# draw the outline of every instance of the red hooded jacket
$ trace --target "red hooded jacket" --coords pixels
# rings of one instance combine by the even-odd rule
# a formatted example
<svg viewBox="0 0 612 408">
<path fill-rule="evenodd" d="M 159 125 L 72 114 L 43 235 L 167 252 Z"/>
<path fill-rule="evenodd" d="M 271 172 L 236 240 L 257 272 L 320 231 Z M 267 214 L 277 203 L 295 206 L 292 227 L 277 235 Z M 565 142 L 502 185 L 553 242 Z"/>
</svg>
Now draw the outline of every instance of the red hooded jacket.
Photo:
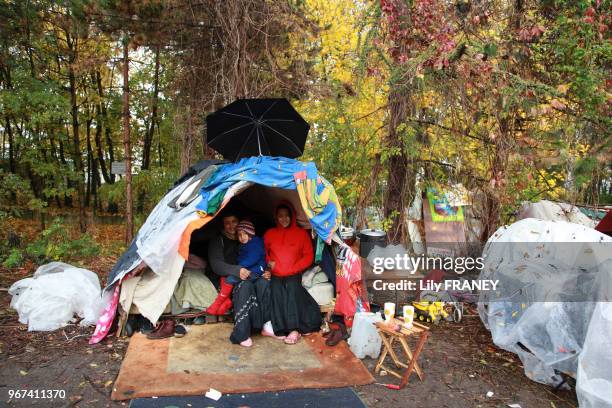
<svg viewBox="0 0 612 408">
<path fill-rule="evenodd" d="M 267 231 L 264 235 L 264 244 L 267 262 L 274 261 L 275 264 L 271 271 L 272 275 L 280 277 L 284 277 L 294 275 L 302 272 L 312 264 L 314 259 L 313 249 L 309 235 L 307 231 L 297 226 L 295 212 L 292 206 L 288 203 L 281 203 L 289 208 L 291 215 L 291 224 L 286 228 L 279 225 Z M 277 207 L 274 214 L 276 215 Z"/>
</svg>

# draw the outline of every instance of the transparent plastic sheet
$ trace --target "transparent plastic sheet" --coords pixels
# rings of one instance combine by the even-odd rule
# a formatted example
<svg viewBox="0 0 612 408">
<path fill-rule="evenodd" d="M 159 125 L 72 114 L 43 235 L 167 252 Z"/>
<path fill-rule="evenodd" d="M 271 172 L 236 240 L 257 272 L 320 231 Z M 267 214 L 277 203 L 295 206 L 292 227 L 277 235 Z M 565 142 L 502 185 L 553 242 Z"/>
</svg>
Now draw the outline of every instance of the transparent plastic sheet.
<svg viewBox="0 0 612 408">
<path fill-rule="evenodd" d="M 585 408 L 612 408 L 612 354 L 609 350 L 612 350 L 612 302 L 600 302 L 595 306 L 582 351 L 578 359 L 577 384 L 576 389 L 580 407 Z"/>
<path fill-rule="evenodd" d="M 20 322 L 28 325 L 28 331 L 52 331 L 64 326 L 73 320 L 75 314 L 82 318 L 80 324 L 84 326 L 96 323 L 104 306 L 101 297 L 101 289 L 97 275 L 91 271 L 60 262 L 53 262 L 42 266 L 37 269 L 32 278 L 26 278 L 16 282 L 9 288 L 9 293 L 12 297 L 10 306 L 18 312 Z"/>
<path fill-rule="evenodd" d="M 522 220 L 520 219 L 534 218 L 549 221 L 565 221 L 586 226 L 591 228 L 595 227 L 597 223 L 581 212 L 579 208 L 568 203 L 553 202 L 546 200 L 542 200 L 538 202 L 523 202 L 519 210 L 517 219 Z"/>
<path fill-rule="evenodd" d="M 480 293 L 478 307 L 480 316 L 485 325 L 491 332 L 494 343 L 499 347 L 517 354 L 523 363 L 526 375 L 535 381 L 556 386 L 562 381 L 559 371 L 572 376 L 594 395 L 603 394 L 604 390 L 589 378 L 583 378 L 577 373 L 579 360 L 587 367 L 597 367 L 611 347 L 591 347 L 590 355 L 582 355 L 590 340 L 586 332 L 591 332 L 590 326 L 602 324 L 603 314 L 597 313 L 599 302 L 609 300 L 612 278 L 612 239 L 588 227 L 560 221 L 553 222 L 534 219 L 524 219 L 509 226 L 500 228 L 488 241 L 483 252 L 485 264 L 479 278 L 499 280 L 498 291 Z M 612 371 L 608 361 L 606 379 L 597 376 L 598 381 L 612 381 Z M 612 338 L 612 331 L 608 327 L 606 338 Z"/>
</svg>

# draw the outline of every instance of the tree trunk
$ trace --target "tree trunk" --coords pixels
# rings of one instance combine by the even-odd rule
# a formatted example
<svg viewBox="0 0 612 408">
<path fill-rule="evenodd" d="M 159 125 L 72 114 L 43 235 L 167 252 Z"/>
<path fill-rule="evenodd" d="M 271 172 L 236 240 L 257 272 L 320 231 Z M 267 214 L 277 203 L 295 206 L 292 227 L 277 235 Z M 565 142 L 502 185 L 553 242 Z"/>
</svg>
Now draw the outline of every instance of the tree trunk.
<svg viewBox="0 0 612 408">
<path fill-rule="evenodd" d="M 387 187 L 384 197 L 384 216 L 392 221 L 391 227 L 387 232 L 389 242 L 398 243 L 406 240 L 408 236 L 405 218 L 405 207 L 409 203 L 407 190 L 413 187 L 415 175 L 408 156 L 401 135 L 397 133 L 399 125 L 405 122 L 409 112 L 409 95 L 405 88 L 398 87 L 389 94 L 389 120 L 388 131 L 385 143 L 388 150 L 395 151 L 387 160 Z"/>
<path fill-rule="evenodd" d="M 103 147 L 101 139 L 103 127 L 105 122 L 102 113 L 102 106 L 103 102 L 102 99 L 103 95 L 101 87 L 101 79 L 98 83 L 99 72 L 92 73 L 92 79 L 94 84 L 97 88 L 98 96 L 100 97 L 100 101 L 95 105 L 96 118 L 95 116 L 96 127 L 94 135 L 94 139 L 96 147 L 97 163 L 99 163 L 100 169 L 102 173 L 102 176 L 106 183 L 112 184 L 111 180 L 104 156 Z"/>
<path fill-rule="evenodd" d="M 86 135 L 87 157 L 87 180 L 85 200 L 85 204 L 88 208 L 90 204 L 90 199 L 92 190 L 93 162 L 93 154 L 91 140 L 91 126 L 93 119 L 92 117 L 89 117 L 86 122 Z"/>
<path fill-rule="evenodd" d="M 101 119 L 101 109 L 99 105 L 96 108 L 96 127 L 94 135 L 94 139 L 96 147 L 97 162 L 99 163 L 103 179 L 104 179 L 106 183 L 112 184 L 111 178 L 105 161 L 101 137 L 102 135 L 103 123 Z"/>
<path fill-rule="evenodd" d="M 156 45 L 155 58 L 154 85 L 151 108 L 151 118 L 145 135 L 143 151 L 143 160 L 142 169 L 144 170 L 149 169 L 150 165 L 151 149 L 154 132 L 157 121 L 158 102 L 159 86 L 160 62 L 160 47 Z"/>
<path fill-rule="evenodd" d="M 162 157 L 162 153 L 161 136 L 161 132 L 159 128 L 159 122 L 157 126 L 158 130 L 158 136 L 159 134 L 158 141 L 158 150 L 157 148 L 158 154 L 158 164 L 160 168 L 163 166 Z"/>
<path fill-rule="evenodd" d="M 180 174 L 184 174 L 190 166 L 193 147 L 193 125 L 191 112 L 192 112 L 191 106 L 187 104 L 184 112 L 177 113 L 177 116 L 180 115 L 180 120 L 184 123 L 180 128 L 181 134 L 179 137 L 182 142 L 181 144 L 180 157 Z"/>
<path fill-rule="evenodd" d="M 6 132 L 8 135 L 8 140 L 9 144 L 8 148 L 9 154 L 9 171 L 12 173 L 16 173 L 16 169 L 14 153 L 14 138 L 12 129 L 9 117 L 7 115 L 5 119 L 6 127 Z"/>
<path fill-rule="evenodd" d="M 123 50 L 123 138 L 125 154 L 126 174 L 126 230 L 125 241 L 127 246 L 131 243 L 133 236 L 133 220 L 132 187 L 131 162 L 130 129 L 129 94 L 129 42 L 127 34 L 124 39 Z"/>
<path fill-rule="evenodd" d="M 104 100 L 104 96 L 100 72 L 95 72 L 98 94 L 100 101 L 98 106 L 102 115 L 103 121 L 101 122 L 97 121 L 97 125 L 103 123 L 105 130 L 105 140 L 109 155 L 110 166 L 104 166 L 103 175 L 106 182 L 110 184 L 114 183 L 115 179 L 115 175 L 108 171 L 114 160 L 114 153 L 113 144 L 111 136 L 111 131 L 108 118 L 108 114 Z M 103 156 L 100 156 L 101 152 L 101 148 L 100 147 L 99 154 L 101 168 L 104 160 Z M 101 144 L 97 145 L 101 147 Z"/>
<path fill-rule="evenodd" d="M 59 154 L 57 151 L 55 144 L 55 138 L 54 133 L 52 130 L 49 134 L 49 139 L 51 154 L 51 156 L 56 162 L 59 161 Z M 61 201 L 59 197 L 60 196 L 56 194 L 54 197 L 57 205 L 60 209 L 62 206 Z"/>
<path fill-rule="evenodd" d="M 64 149 L 64 145 L 61 139 L 59 141 L 59 150 L 60 160 L 63 166 L 67 168 L 67 163 L 65 157 Z M 64 192 L 64 205 L 67 207 L 72 207 L 72 197 Z M 69 178 L 68 179 L 66 175 L 64 175 L 64 177 L 66 181 L 66 186 L 67 188 L 71 187 L 71 182 Z"/>
<path fill-rule="evenodd" d="M 71 106 L 73 146 L 73 158 L 75 165 L 75 169 L 79 176 L 77 182 L 77 188 L 79 211 L 79 226 L 82 233 L 86 232 L 85 202 L 84 201 L 83 164 L 81 159 L 80 150 L 79 130 L 78 111 L 76 76 L 73 67 L 76 60 L 76 45 L 68 36 L 67 40 L 70 50 L 70 58 L 68 66 L 69 85 Z"/>
<path fill-rule="evenodd" d="M 8 140 L 9 144 L 8 148 L 9 152 L 9 171 L 12 173 L 16 173 L 15 152 L 15 143 L 13 131 L 10 120 L 10 116 L 7 114 L 5 117 L 5 124 L 6 132 L 8 135 Z M 7 89 L 12 89 L 11 76 L 10 70 L 8 66 L 2 70 L 4 74 L 4 78 Z"/>
<path fill-rule="evenodd" d="M 507 111 L 505 117 L 497 119 L 499 130 L 499 134 L 493 142 L 493 156 L 491 159 L 491 169 L 489 185 L 484 187 L 484 198 L 481 203 L 483 211 L 482 222 L 483 226 L 480 238 L 482 242 L 486 242 L 490 236 L 494 233 L 501 221 L 501 212 L 502 206 L 501 199 L 506 178 L 507 164 L 513 137 L 514 130 L 511 125 L 514 121 L 513 117 L 517 112 Z M 513 13 L 510 17 L 510 24 L 512 32 L 517 34 L 521 27 L 521 21 L 524 10 L 523 0 L 515 0 Z M 515 44 L 512 40 L 505 43 L 506 55 L 512 55 Z M 500 112 L 504 111 L 501 96 L 497 102 L 498 105 L 496 111 Z M 507 69 L 511 72 L 515 72 L 516 65 L 512 63 L 510 58 Z M 514 35 L 510 35 L 511 40 Z M 500 83 L 500 88 L 504 85 Z"/>
</svg>

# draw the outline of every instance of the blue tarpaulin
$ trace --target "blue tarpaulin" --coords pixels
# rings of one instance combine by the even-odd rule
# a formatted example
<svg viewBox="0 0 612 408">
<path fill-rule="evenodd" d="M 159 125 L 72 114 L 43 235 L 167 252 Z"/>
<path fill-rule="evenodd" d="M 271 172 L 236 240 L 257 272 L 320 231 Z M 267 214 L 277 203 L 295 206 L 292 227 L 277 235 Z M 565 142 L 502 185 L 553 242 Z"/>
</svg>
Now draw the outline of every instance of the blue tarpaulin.
<svg viewBox="0 0 612 408">
<path fill-rule="evenodd" d="M 333 233 L 337 230 L 341 221 L 341 209 L 336 195 L 330 183 L 320 176 L 314 163 L 281 157 L 260 156 L 245 158 L 236 163 L 221 164 L 216 171 L 203 186 L 201 192 L 202 199 L 198 204 L 196 208 L 204 213 L 213 214 L 217 211 L 227 190 L 233 185 L 242 181 L 247 181 L 266 186 L 292 190 L 299 190 L 302 206 L 313 228 L 322 239 L 329 242 Z"/>
</svg>

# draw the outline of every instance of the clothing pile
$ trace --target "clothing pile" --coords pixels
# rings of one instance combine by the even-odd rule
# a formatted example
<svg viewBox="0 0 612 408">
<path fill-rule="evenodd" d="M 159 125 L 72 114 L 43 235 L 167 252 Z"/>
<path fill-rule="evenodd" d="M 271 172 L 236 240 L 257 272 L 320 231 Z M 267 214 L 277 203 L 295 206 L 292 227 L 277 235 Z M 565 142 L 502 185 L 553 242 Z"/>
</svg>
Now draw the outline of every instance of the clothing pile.
<svg viewBox="0 0 612 408">
<path fill-rule="evenodd" d="M 314 298 L 318 305 L 322 306 L 332 303 L 335 294 L 333 284 L 329 282 L 327 275 L 323 271 L 320 266 L 317 265 L 305 271 L 302 275 L 302 284 L 309 294 Z"/>
</svg>

